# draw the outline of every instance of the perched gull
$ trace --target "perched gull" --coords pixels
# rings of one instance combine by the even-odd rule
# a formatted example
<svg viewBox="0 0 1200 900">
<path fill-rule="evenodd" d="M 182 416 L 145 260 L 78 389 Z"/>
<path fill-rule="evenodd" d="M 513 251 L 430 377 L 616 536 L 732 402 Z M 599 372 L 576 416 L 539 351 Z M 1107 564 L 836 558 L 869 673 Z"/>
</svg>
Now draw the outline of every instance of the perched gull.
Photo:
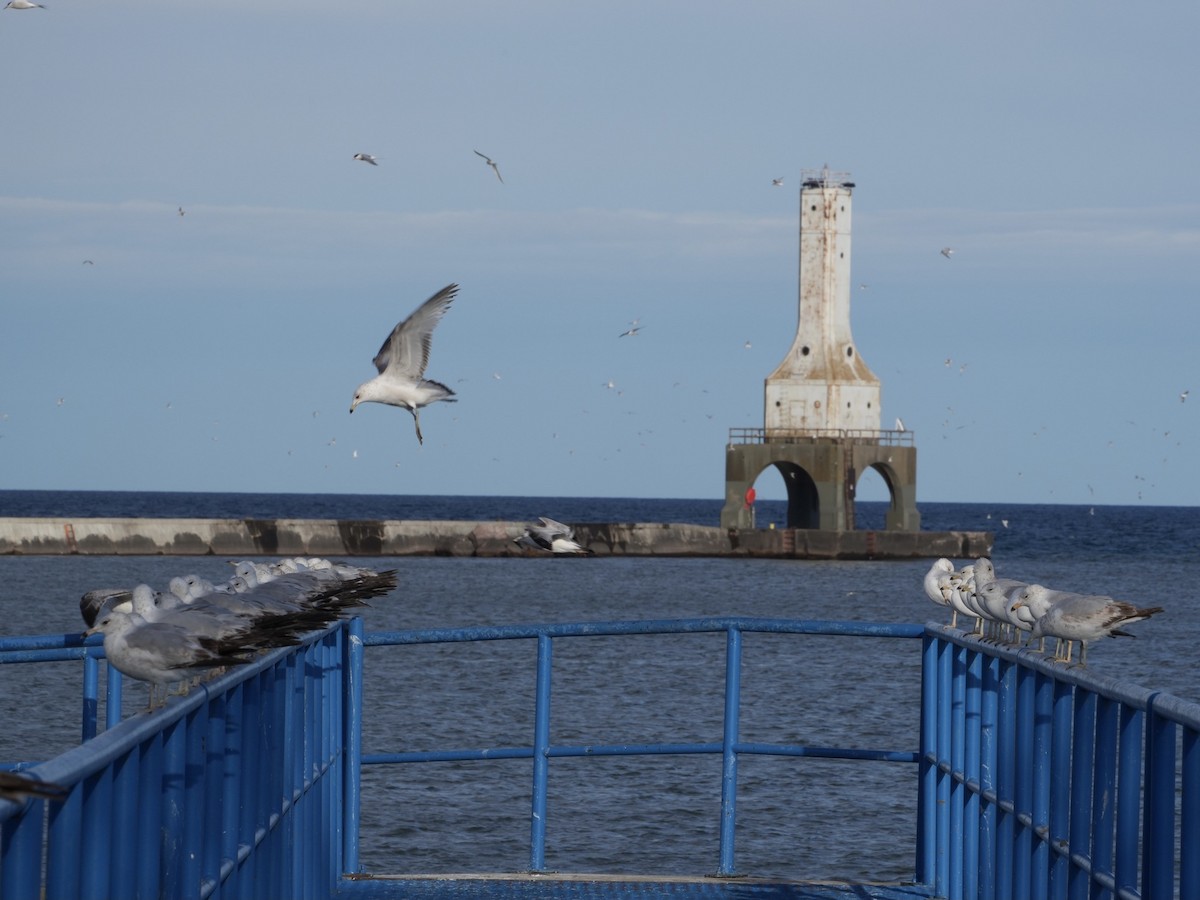
<svg viewBox="0 0 1200 900">
<path fill-rule="evenodd" d="M 103 632 L 105 657 L 112 666 L 129 677 L 163 687 L 182 681 L 211 668 L 243 664 L 249 661 L 244 648 L 196 635 L 179 625 L 148 622 L 136 613 L 109 612 L 85 633 L 85 637 Z M 151 691 L 151 706 L 155 698 Z"/>
<path fill-rule="evenodd" d="M 350 409 L 351 414 L 361 402 L 375 402 L 407 408 L 413 416 L 419 443 L 424 443 L 419 424 L 419 409 L 437 401 L 455 402 L 454 392 L 441 383 L 425 379 L 424 373 L 428 363 L 433 331 L 457 293 L 458 284 L 450 284 L 427 300 L 412 314 L 393 329 L 373 361 L 380 375 L 360 385 L 356 390 Z"/>
<path fill-rule="evenodd" d="M 1120 627 L 1148 618 L 1163 611 L 1162 607 L 1139 608 L 1132 604 L 1106 596 L 1075 594 L 1068 592 L 1055 592 L 1047 611 L 1034 622 L 1029 641 L 1045 636 L 1055 637 L 1063 641 L 1080 643 L 1080 665 L 1086 666 L 1087 642 L 1103 637 L 1134 636 Z M 1024 603 L 1019 599 L 1012 605 L 1019 608 Z M 1065 660 L 1070 661 L 1069 652 Z"/>
<path fill-rule="evenodd" d="M 370 164 L 374 166 L 378 165 L 376 159 L 373 155 L 365 153 L 356 153 L 353 157 L 354 160 L 362 161 Z"/>
<path fill-rule="evenodd" d="M 0 800 L 17 801 L 28 798 L 63 800 L 68 793 L 68 789 L 59 785 L 41 781 L 18 774 L 14 772 L 0 771 Z"/>
<path fill-rule="evenodd" d="M 569 526 L 545 517 L 539 517 L 538 524 L 526 525 L 524 534 L 513 540 L 516 544 L 524 549 L 562 554 L 578 554 L 593 555 L 594 551 L 579 544 L 574 539 L 574 530 Z"/>
<path fill-rule="evenodd" d="M 940 252 L 944 256 L 947 258 L 951 258 L 954 251 L 951 247 L 943 247 Z"/>
<path fill-rule="evenodd" d="M 473 151 L 485 160 L 486 164 L 492 168 L 500 182 L 503 183 L 503 179 L 500 174 L 496 163 L 484 154 L 479 152 L 478 150 Z"/>
</svg>

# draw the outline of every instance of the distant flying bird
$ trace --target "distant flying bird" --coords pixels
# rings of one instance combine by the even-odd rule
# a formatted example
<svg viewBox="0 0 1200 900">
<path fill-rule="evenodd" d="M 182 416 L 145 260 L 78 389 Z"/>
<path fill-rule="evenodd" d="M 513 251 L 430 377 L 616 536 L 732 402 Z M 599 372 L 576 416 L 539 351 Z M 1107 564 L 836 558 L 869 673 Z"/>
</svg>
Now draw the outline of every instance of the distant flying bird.
<svg viewBox="0 0 1200 900">
<path fill-rule="evenodd" d="M 633 336 L 637 336 L 640 332 L 640 326 L 634 326 L 618 335 L 618 337 Z"/>
<path fill-rule="evenodd" d="M 185 213 L 184 209 L 180 206 L 179 208 L 178 206 L 178 214 L 181 218 L 182 217 L 186 214 Z"/>
<path fill-rule="evenodd" d="M 772 179 L 773 186 L 778 187 L 783 186 L 784 178 L 780 177 L 782 178 Z"/>
<path fill-rule="evenodd" d="M 378 165 L 376 159 L 373 155 L 365 153 L 356 153 L 353 157 L 354 160 L 362 161 L 370 164 L 374 166 Z"/>
<path fill-rule="evenodd" d="M 27 0 L 9 0 L 4 9 L 9 9 L 20 10 L 38 8 L 45 8 L 42 4 L 30 2 Z"/>
<path fill-rule="evenodd" d="M 84 265 L 94 265 L 93 261 L 89 259 L 86 259 L 82 261 L 83 266 Z"/>
<path fill-rule="evenodd" d="M 752 347 L 752 344 L 750 340 L 746 340 L 744 344 L 744 348 L 749 351 Z"/>
<path fill-rule="evenodd" d="M 899 432 L 903 432 L 907 430 L 901 418 L 897 417 L 895 421 L 895 430 Z"/>
<path fill-rule="evenodd" d="M 954 251 L 951 247 L 945 247 L 940 250 L 942 255 L 949 259 L 951 258 Z"/>
<path fill-rule="evenodd" d="M 490 158 L 477 150 L 473 151 L 485 160 L 486 164 L 492 168 L 500 182 L 503 183 L 503 179 L 500 174 L 497 164 Z"/>
<path fill-rule="evenodd" d="M 1189 395 L 1190 391 L 1185 389 L 1180 395 L 1180 403 L 1186 402 L 1186 400 Z"/>
<path fill-rule="evenodd" d="M 380 374 L 357 387 L 350 409 L 351 414 L 361 402 L 375 402 L 407 408 L 413 416 L 419 443 L 424 444 L 419 421 L 419 409 L 437 401 L 455 402 L 454 392 L 443 384 L 423 378 L 428 363 L 433 331 L 449 307 L 458 290 L 458 285 L 452 283 L 428 299 L 407 318 L 394 328 L 372 361 Z"/>
</svg>

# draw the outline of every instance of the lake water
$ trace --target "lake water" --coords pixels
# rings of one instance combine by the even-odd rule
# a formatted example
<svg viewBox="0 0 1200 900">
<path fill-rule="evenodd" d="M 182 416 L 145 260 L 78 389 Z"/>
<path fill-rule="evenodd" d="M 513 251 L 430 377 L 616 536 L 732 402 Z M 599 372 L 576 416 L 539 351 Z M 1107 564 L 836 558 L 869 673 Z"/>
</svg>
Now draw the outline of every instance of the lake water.
<svg viewBox="0 0 1200 900">
<path fill-rule="evenodd" d="M 928 560 L 884 562 L 606 558 L 414 558 L 357 559 L 357 563 L 399 571 L 399 588 L 364 612 L 367 631 L 464 625 L 672 618 L 727 615 L 890 622 L 946 621 L 921 591 Z M 1200 571 L 1200 509 L 1176 508 L 922 504 L 923 528 L 994 531 L 998 575 L 1166 607 L 1165 613 L 1131 627 L 1138 638 L 1107 641 L 1091 648 L 1091 670 L 1200 701 L 1195 663 L 1200 604 L 1191 587 Z M 903 879 L 913 871 L 916 771 L 912 765 L 750 757 L 740 762 L 737 866 L 749 874 L 841 878 Z M 551 763 L 547 865 L 557 870 L 704 874 L 716 870 L 720 791 L 719 756 L 556 759 Z M 919 641 L 748 635 L 745 644 L 742 740 L 904 749 L 917 748 Z M 528 867 L 530 764 L 513 761 L 368 768 L 364 774 L 363 863 L 373 872 L 510 871 Z M 721 740 L 723 636 L 592 638 L 556 642 L 551 741 L 570 744 Z M 457 747 L 526 746 L 532 741 L 533 644 L 493 642 L 477 647 L 369 648 L 367 658 L 365 753 Z M 0 491 L 1 515 L 394 518 L 531 520 L 540 514 L 570 522 L 670 521 L 716 524 L 720 502 L 567 498 L 389 497 L 69 493 Z M 196 573 L 215 581 L 230 577 L 226 560 L 207 557 L 8 557 L 0 557 L 0 634 L 60 633 L 82 629 L 77 600 L 87 589 L 144 582 L 161 587 L 173 575 Z M 0 666 L 0 761 L 43 759 L 79 740 L 78 664 Z M 760 504 L 759 522 L 783 519 L 782 505 Z M 860 518 L 883 515 L 883 504 L 860 504 Z M 129 712 L 145 704 L 144 690 L 129 690 Z"/>
</svg>

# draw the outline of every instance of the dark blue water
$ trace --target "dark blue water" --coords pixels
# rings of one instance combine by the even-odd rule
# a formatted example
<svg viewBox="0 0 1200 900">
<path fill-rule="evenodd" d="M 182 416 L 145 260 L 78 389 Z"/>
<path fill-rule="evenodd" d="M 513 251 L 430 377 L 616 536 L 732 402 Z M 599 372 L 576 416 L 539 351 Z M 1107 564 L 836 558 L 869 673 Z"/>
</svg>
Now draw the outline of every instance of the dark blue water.
<svg viewBox="0 0 1200 900">
<path fill-rule="evenodd" d="M 946 621 L 921 591 L 928 559 L 887 562 L 603 557 L 581 559 L 404 557 L 357 561 L 400 571 L 399 590 L 363 613 L 368 632 L 449 626 L 741 615 L 888 622 Z M 927 503 L 919 505 L 924 529 L 993 531 L 998 575 L 1165 607 L 1165 612 L 1133 627 L 1138 637 L 1102 642 L 1089 651 L 1089 667 L 1099 674 L 1200 700 L 1195 651 L 1200 635 L 1200 509 Z M 912 876 L 916 772 L 895 764 L 746 759 L 740 775 L 738 867 L 749 874 L 887 880 Z M 720 791 L 719 758 L 556 759 L 552 766 L 546 863 L 558 870 L 698 874 L 715 870 Z M 803 741 L 829 746 L 916 747 L 920 642 L 810 638 L 803 643 L 747 637 L 742 738 L 770 742 Z M 529 763 L 486 764 L 439 764 L 421 772 L 370 767 L 364 773 L 363 862 L 373 872 L 515 871 L 528 866 Z M 552 723 L 554 744 L 720 740 L 722 648 L 698 638 L 674 642 L 649 636 L 624 642 L 594 637 L 556 647 Z M 366 657 L 364 750 L 369 753 L 444 747 L 527 746 L 531 738 L 533 658 L 530 646 L 493 642 L 481 648 L 369 648 Z M 720 501 L 510 497 L 423 497 L 0 491 L 0 515 L 89 517 L 352 518 L 531 520 L 543 514 L 567 522 L 682 522 L 717 525 Z M 79 595 L 98 587 L 165 584 L 171 576 L 194 572 L 215 581 L 230 577 L 228 561 L 213 557 L 0 557 L 0 634 L 79 631 Z M 0 666 L 0 761 L 34 760 L 60 753 L 78 741 L 79 666 L 66 664 Z M 758 523 L 783 522 L 782 503 L 759 503 Z M 858 519 L 882 523 L 884 505 L 862 503 Z M 127 691 L 130 713 L 145 703 L 143 690 Z"/>
</svg>

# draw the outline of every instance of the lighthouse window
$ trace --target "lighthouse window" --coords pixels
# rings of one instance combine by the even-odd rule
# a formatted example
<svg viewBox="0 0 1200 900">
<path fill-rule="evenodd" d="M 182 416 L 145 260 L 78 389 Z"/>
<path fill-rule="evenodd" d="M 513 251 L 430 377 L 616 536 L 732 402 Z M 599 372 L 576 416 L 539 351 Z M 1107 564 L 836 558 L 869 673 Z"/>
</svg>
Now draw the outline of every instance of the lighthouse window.
<svg viewBox="0 0 1200 900">
<path fill-rule="evenodd" d="M 854 354 L 853 348 L 848 346 L 846 352 L 848 357 L 852 357 Z"/>
<path fill-rule="evenodd" d="M 806 345 L 801 348 L 801 355 L 806 356 L 810 354 L 810 348 Z"/>
<path fill-rule="evenodd" d="M 815 212 L 817 208 L 815 204 L 810 207 L 810 210 Z"/>
</svg>

